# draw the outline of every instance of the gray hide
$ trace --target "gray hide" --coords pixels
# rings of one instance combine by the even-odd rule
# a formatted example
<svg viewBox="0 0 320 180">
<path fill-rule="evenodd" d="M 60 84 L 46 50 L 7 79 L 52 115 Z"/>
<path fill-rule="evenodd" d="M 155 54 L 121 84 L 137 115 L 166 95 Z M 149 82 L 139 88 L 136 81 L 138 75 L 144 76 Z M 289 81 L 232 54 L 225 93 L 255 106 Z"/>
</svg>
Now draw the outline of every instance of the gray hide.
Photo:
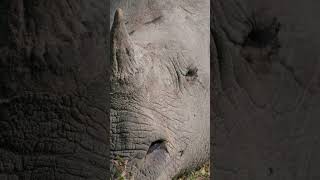
<svg viewBox="0 0 320 180">
<path fill-rule="evenodd" d="M 85 180 L 89 179 L 96 180 L 106 180 L 109 166 L 108 155 L 109 143 L 108 132 L 109 134 L 106 108 L 107 96 L 106 89 L 108 81 L 106 76 L 107 48 L 106 43 L 107 31 L 106 20 L 107 14 L 105 1 L 89 0 L 0 0 L 0 180 Z"/>
<path fill-rule="evenodd" d="M 128 170 L 135 179 L 169 179 L 185 171 L 198 167 L 209 160 L 209 117 L 210 113 L 209 106 L 210 75 L 209 46 L 210 31 L 209 20 L 209 0 L 162 0 L 148 1 L 144 0 L 128 1 L 111 1 L 112 11 L 115 15 L 112 25 L 111 40 L 112 64 L 111 87 L 111 160 L 116 160 L 120 157 L 128 161 Z M 123 10 L 115 10 L 119 7 Z"/>
<path fill-rule="evenodd" d="M 214 105 L 212 109 L 214 116 L 213 153 L 214 163 L 213 178 L 219 180 L 315 180 L 320 178 L 319 168 L 320 164 L 319 123 L 320 110 L 319 61 L 320 33 L 319 12 L 320 2 L 311 0 L 212 0 L 211 5 L 211 31 L 212 47 L 211 45 L 213 92 L 212 97 Z"/>
</svg>

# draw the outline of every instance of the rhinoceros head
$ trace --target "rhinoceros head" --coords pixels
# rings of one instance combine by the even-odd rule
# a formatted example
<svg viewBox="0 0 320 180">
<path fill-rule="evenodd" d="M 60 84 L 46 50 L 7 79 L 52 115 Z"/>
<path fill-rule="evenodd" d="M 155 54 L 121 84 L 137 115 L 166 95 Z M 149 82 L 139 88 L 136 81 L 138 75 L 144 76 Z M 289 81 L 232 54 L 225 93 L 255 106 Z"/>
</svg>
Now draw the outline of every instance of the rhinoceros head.
<svg viewBox="0 0 320 180">
<path fill-rule="evenodd" d="M 119 170 L 119 158 L 124 161 L 123 167 L 136 179 L 166 179 L 171 178 L 184 171 L 198 166 L 209 160 L 209 90 L 210 86 L 209 57 L 209 1 L 205 0 L 195 1 L 154 1 L 147 3 L 134 3 L 129 5 L 117 5 L 125 10 L 116 9 L 111 31 L 111 50 L 112 54 L 111 61 L 112 72 L 110 77 L 111 87 L 111 157 L 113 165 L 113 170 Z"/>
</svg>

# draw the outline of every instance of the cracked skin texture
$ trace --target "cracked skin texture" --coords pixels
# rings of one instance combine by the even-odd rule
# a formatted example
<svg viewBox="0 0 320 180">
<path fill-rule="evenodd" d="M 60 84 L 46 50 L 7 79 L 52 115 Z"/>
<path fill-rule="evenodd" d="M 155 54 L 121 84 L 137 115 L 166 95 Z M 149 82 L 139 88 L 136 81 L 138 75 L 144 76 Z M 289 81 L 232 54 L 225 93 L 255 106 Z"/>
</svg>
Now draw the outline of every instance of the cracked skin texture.
<svg viewBox="0 0 320 180">
<path fill-rule="evenodd" d="M 108 157 L 108 118 L 105 108 L 107 100 L 106 88 L 108 82 L 106 77 L 107 69 L 106 33 L 108 29 L 105 24 L 106 10 L 106 5 L 104 1 L 88 0 L 49 1 L 27 0 L 2 0 L 0 4 L 0 122 L 0 179 L 7 180 L 33 180 L 54 179 L 79 180 L 83 179 L 105 180 L 109 166 Z"/>
<path fill-rule="evenodd" d="M 319 51 L 320 39 L 318 35 L 320 25 L 318 20 L 319 14 L 315 9 L 320 6 L 319 2 L 308 0 L 304 1 L 274 0 L 267 1 L 259 0 L 211 0 L 211 7 L 211 79 L 212 89 L 211 100 L 214 105 L 211 110 L 213 114 L 211 123 L 214 130 L 211 139 L 213 147 L 212 157 L 214 162 L 211 171 L 214 179 L 225 180 L 242 180 L 246 179 L 255 180 L 286 180 L 319 179 L 320 175 L 319 168 L 319 117 L 320 113 L 319 68 Z"/>
</svg>

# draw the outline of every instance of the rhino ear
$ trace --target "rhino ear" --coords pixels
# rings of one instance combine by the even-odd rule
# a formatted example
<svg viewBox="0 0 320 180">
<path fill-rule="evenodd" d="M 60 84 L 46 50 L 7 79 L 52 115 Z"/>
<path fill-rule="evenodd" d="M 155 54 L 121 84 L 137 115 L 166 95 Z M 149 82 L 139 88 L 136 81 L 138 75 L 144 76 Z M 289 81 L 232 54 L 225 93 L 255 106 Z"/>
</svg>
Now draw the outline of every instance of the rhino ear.
<svg viewBox="0 0 320 180">
<path fill-rule="evenodd" d="M 135 73 L 136 68 L 137 64 L 135 59 L 134 50 L 134 45 L 132 42 L 125 26 L 125 21 L 123 12 L 121 9 L 117 9 L 115 14 L 113 23 L 111 31 L 111 55 L 112 55 L 111 59 L 112 73 L 113 77 L 115 77 L 123 79 L 130 75 L 131 74 Z"/>
</svg>

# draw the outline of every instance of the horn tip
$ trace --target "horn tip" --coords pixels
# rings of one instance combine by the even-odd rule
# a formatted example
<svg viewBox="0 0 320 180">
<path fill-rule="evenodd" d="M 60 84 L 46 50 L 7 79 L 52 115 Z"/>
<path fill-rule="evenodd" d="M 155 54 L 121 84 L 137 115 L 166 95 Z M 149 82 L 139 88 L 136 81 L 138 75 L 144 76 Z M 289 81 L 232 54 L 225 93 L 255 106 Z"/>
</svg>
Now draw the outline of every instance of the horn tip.
<svg viewBox="0 0 320 180">
<path fill-rule="evenodd" d="M 117 21 L 122 21 L 124 18 L 124 14 L 122 9 L 120 8 L 119 7 L 116 11 L 115 15 L 115 19 L 119 20 Z"/>
</svg>

